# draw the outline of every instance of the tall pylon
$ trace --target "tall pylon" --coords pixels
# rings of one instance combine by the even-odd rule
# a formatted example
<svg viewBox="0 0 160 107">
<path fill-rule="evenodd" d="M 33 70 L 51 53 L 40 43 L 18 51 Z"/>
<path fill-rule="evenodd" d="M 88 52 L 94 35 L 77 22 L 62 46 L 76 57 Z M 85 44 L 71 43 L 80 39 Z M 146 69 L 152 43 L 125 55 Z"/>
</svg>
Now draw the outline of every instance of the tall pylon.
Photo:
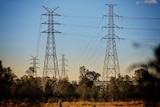
<svg viewBox="0 0 160 107">
<path fill-rule="evenodd" d="M 113 9 L 115 5 L 116 7 L 116 4 L 107 4 L 105 5 L 109 7 L 109 14 L 105 15 L 104 16 L 104 17 L 108 17 L 108 25 L 102 27 L 104 28 L 108 28 L 108 34 L 104 37 L 103 38 L 104 40 L 105 38 L 107 42 L 105 56 L 103 71 L 102 77 L 102 81 L 109 81 L 111 77 L 115 77 L 116 78 L 120 73 L 119 63 L 118 58 L 116 46 L 116 39 L 120 39 L 119 37 L 115 35 L 115 28 L 121 28 L 119 27 L 118 26 L 114 24 L 114 17 L 121 17 L 119 16 L 115 14 L 114 15 L 114 11 Z"/>
<path fill-rule="evenodd" d="M 61 79 L 62 79 L 67 77 L 66 70 L 67 72 L 66 67 L 67 65 L 64 63 L 68 60 L 66 59 L 65 58 L 65 54 L 62 54 L 62 60 L 61 64 L 62 62 L 61 67 Z"/>
<path fill-rule="evenodd" d="M 55 13 L 55 10 L 59 7 L 57 7 L 53 9 L 51 9 L 47 7 L 43 6 L 43 7 L 47 12 L 41 15 L 44 16 L 48 16 L 48 21 L 42 23 L 40 24 L 44 24 L 48 26 L 48 29 L 45 31 L 40 32 L 43 33 L 47 34 L 46 50 L 45 55 L 44 65 L 43 72 L 43 77 L 50 76 L 52 75 L 54 78 L 59 78 L 59 73 L 58 64 L 56 52 L 55 34 L 58 33 L 62 33 L 60 32 L 55 30 L 54 25 L 60 25 L 60 23 L 54 21 L 54 16 L 60 16 L 59 14 Z"/>
<path fill-rule="evenodd" d="M 40 63 L 36 62 L 39 60 L 38 57 L 39 56 L 30 56 L 33 57 L 29 60 L 33 60 L 32 61 L 31 65 L 32 63 L 32 67 L 28 68 L 32 71 L 30 75 L 36 78 L 37 76 L 37 68 L 40 68 L 36 65 Z"/>
</svg>

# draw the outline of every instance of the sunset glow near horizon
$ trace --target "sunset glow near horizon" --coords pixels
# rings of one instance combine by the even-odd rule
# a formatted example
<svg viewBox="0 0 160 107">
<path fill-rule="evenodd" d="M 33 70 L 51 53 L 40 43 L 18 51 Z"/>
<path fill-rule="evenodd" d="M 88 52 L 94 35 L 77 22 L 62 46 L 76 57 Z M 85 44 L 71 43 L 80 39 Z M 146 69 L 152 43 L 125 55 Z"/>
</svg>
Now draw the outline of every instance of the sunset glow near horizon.
<svg viewBox="0 0 160 107">
<path fill-rule="evenodd" d="M 115 18 L 115 24 L 120 27 L 123 27 L 123 29 L 115 29 L 115 34 L 119 37 L 124 39 L 116 40 L 118 56 L 120 65 L 120 71 L 122 75 L 129 75 L 134 73 L 127 70 L 129 66 L 135 63 L 141 62 L 145 62 L 153 57 L 153 48 L 157 46 L 160 42 L 160 3 L 156 0 L 93 0 L 36 0 L 0 0 L 0 60 L 2 60 L 4 66 L 6 67 L 10 66 L 14 73 L 20 77 L 24 75 L 26 70 L 31 66 L 31 55 L 34 56 L 38 55 L 39 61 L 39 69 L 37 69 L 38 76 L 42 76 L 45 53 L 46 43 L 46 35 L 40 35 L 40 32 L 46 30 L 47 27 L 40 24 L 48 19 L 40 15 L 46 12 L 42 7 L 43 5 L 47 7 L 51 8 L 60 7 L 55 11 L 62 16 L 55 17 L 55 21 L 61 23 L 61 25 L 56 25 L 55 29 L 63 33 L 55 35 L 57 55 L 59 66 L 61 63 L 61 54 L 65 54 L 66 61 L 69 79 L 70 80 L 79 80 L 79 67 L 84 66 L 91 71 L 95 71 L 102 74 L 104 61 L 105 52 L 106 44 L 106 40 L 101 40 L 107 33 L 108 29 L 102 29 L 102 27 L 108 24 L 108 18 L 102 18 L 102 16 L 108 14 L 108 7 L 104 4 L 118 4 L 114 8 L 114 13 L 123 17 Z M 58 69 L 61 69 L 60 65 Z"/>
</svg>

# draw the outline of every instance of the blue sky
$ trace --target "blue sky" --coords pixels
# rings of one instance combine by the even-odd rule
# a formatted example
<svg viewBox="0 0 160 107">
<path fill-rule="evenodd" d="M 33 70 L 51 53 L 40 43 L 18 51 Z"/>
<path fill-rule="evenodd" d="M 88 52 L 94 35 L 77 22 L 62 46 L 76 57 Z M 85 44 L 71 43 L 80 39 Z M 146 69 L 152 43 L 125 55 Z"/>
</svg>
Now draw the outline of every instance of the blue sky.
<svg viewBox="0 0 160 107">
<path fill-rule="evenodd" d="M 19 76 L 23 76 L 30 65 L 31 61 L 30 55 L 38 55 L 40 66 L 39 64 L 38 75 L 42 76 L 43 65 L 44 61 L 46 41 L 46 35 L 40 35 L 40 31 L 46 30 L 46 26 L 40 26 L 40 23 L 46 20 L 45 16 L 41 18 L 41 14 L 45 13 L 45 11 L 42 7 L 43 5 L 50 8 L 60 7 L 55 11 L 63 16 L 61 16 L 54 19 L 62 25 L 54 27 L 59 31 L 63 33 L 56 35 L 56 42 L 57 54 L 59 65 L 61 62 L 61 54 L 66 54 L 68 75 L 69 75 L 70 80 L 78 80 L 79 72 L 79 67 L 84 65 L 87 69 L 94 70 L 102 75 L 102 73 L 106 44 L 105 40 L 100 39 L 107 34 L 107 29 L 102 29 L 101 26 L 107 25 L 108 21 L 106 17 L 106 19 L 101 17 L 108 13 L 108 7 L 104 4 L 117 4 L 114 9 L 114 12 L 119 15 L 124 17 L 119 19 L 115 18 L 115 24 L 121 27 L 128 28 L 152 28 L 153 30 L 116 29 L 115 32 L 118 37 L 126 39 L 116 41 L 119 60 L 121 72 L 123 75 L 131 73 L 127 71 L 128 66 L 134 63 L 139 62 L 144 62 L 151 58 L 152 58 L 152 48 L 158 45 L 160 41 L 160 30 L 155 30 L 156 29 L 160 29 L 160 19 L 144 19 L 147 18 L 160 18 L 160 5 L 158 0 L 33 0 L 0 0 L 0 58 L 5 66 L 11 66 L 14 73 Z M 132 47 L 134 42 L 139 44 L 139 48 Z M 137 17 L 145 18 L 143 19 L 137 19 Z"/>
</svg>

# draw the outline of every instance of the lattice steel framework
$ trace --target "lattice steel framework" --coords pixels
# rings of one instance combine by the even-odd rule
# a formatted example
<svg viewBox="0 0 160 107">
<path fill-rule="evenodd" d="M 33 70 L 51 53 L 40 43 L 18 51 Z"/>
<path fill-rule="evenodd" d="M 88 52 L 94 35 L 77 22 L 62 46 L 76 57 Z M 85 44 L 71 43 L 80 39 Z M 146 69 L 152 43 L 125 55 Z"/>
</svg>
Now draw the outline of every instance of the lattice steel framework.
<svg viewBox="0 0 160 107">
<path fill-rule="evenodd" d="M 115 77 L 115 78 L 120 74 L 120 70 L 119 65 L 117 51 L 116 47 L 116 43 L 115 39 L 120 39 L 119 37 L 115 35 L 115 28 L 120 28 L 114 24 L 114 17 L 119 17 L 118 15 L 114 14 L 114 12 L 113 7 L 117 5 L 114 4 L 106 4 L 109 8 L 109 14 L 105 15 L 104 16 L 104 17 L 108 17 L 108 25 L 103 27 L 104 28 L 108 28 L 108 34 L 104 37 L 103 38 L 104 40 L 105 38 L 107 42 L 105 56 L 103 71 L 102 77 L 102 81 L 109 81 L 110 79 L 110 77 Z"/>
<path fill-rule="evenodd" d="M 36 79 L 37 75 L 37 68 L 40 68 L 36 65 L 40 63 L 36 62 L 39 60 L 38 57 L 39 56 L 30 56 L 33 57 L 29 60 L 33 60 L 32 61 L 31 65 L 32 63 L 32 69 L 31 76 L 35 77 Z"/>
<path fill-rule="evenodd" d="M 44 16 L 48 16 L 48 21 L 47 21 L 41 24 L 44 24 L 48 26 L 48 29 L 45 31 L 40 32 L 43 33 L 47 34 L 46 50 L 45 55 L 44 65 L 43 72 L 43 77 L 50 76 L 51 76 L 50 74 L 54 75 L 53 76 L 53 77 L 58 78 L 59 78 L 59 73 L 58 64 L 56 52 L 55 34 L 58 33 L 62 33 L 60 32 L 55 30 L 54 28 L 55 26 L 53 25 L 60 25 L 60 23 L 54 21 L 54 16 L 60 16 L 59 14 L 55 13 L 55 10 L 59 7 L 57 7 L 53 9 L 51 9 L 47 7 L 43 6 L 43 7 L 47 12 L 41 15 Z"/>
<path fill-rule="evenodd" d="M 65 54 L 62 54 L 62 60 L 61 64 L 62 62 L 61 67 L 61 79 L 62 79 L 67 77 L 66 70 L 67 72 L 66 67 L 67 65 L 64 63 L 68 60 L 65 59 Z"/>
</svg>

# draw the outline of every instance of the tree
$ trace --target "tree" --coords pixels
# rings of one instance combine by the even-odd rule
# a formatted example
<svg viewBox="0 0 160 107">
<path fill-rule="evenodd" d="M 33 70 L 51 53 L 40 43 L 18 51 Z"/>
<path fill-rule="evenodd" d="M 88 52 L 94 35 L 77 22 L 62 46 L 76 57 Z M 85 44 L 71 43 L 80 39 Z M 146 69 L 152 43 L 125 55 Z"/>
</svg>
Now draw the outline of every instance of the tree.
<svg viewBox="0 0 160 107">
<path fill-rule="evenodd" d="M 99 93 L 99 87 L 95 86 L 93 83 L 93 81 L 92 81 L 88 78 L 84 76 L 83 76 L 79 83 L 78 87 L 77 88 L 77 92 L 79 95 L 80 99 L 86 101 L 91 101 L 89 100 L 93 101 L 97 101 L 99 96 L 98 97 Z"/>
<path fill-rule="evenodd" d="M 130 69 L 134 68 L 138 68 L 139 67 L 144 69 L 140 69 L 135 72 L 137 75 L 134 76 L 135 80 L 133 81 L 137 84 L 133 84 L 135 85 L 135 95 L 139 96 L 144 97 L 147 99 L 152 100 L 160 100 L 160 92 L 158 91 L 160 88 L 160 45 L 158 45 L 154 50 L 154 58 L 145 63 L 135 64 L 129 68 L 132 68 Z"/>
<path fill-rule="evenodd" d="M 112 99 L 110 100 L 114 101 L 118 100 L 120 94 L 118 88 L 118 86 L 116 78 L 112 77 L 111 76 L 110 83 L 108 86 L 108 90 L 107 90 L 109 94 L 109 99 Z"/>
<path fill-rule="evenodd" d="M 12 71 L 10 67 L 4 68 L 2 64 L 2 61 L 0 61 L 0 99 L 4 99 L 5 98 L 6 99 L 11 97 L 11 94 L 10 89 L 12 88 L 10 88 L 13 81 L 13 77 L 14 78 L 17 76 L 13 74 L 15 73 L 12 73 Z"/>
<path fill-rule="evenodd" d="M 54 86 L 54 92 L 56 95 L 58 97 L 66 101 L 67 100 L 68 101 L 72 100 L 72 96 L 73 98 L 75 94 L 75 88 L 65 77 L 64 79 L 57 81 Z"/>
<path fill-rule="evenodd" d="M 98 96 L 99 98 L 99 92 L 100 90 L 98 89 L 100 88 L 94 85 L 92 85 L 92 88 L 91 86 L 89 93 L 91 102 L 92 101 L 98 101 L 99 100 Z"/>
<path fill-rule="evenodd" d="M 26 73 L 28 76 L 32 76 L 34 72 L 34 68 L 33 67 L 29 67 L 26 71 Z"/>
<path fill-rule="evenodd" d="M 152 75 L 146 70 L 142 69 L 139 69 L 135 71 L 135 75 L 133 76 L 134 80 L 132 81 L 137 83 L 133 85 L 135 85 L 135 91 L 136 89 L 135 95 L 140 96 L 142 98 L 144 98 L 148 100 L 156 100 L 160 100 L 159 97 L 160 99 L 160 96 L 156 96 L 159 95 L 160 95 L 160 92 L 158 91 L 160 88 L 160 79 L 159 79 L 156 77 Z"/>
<path fill-rule="evenodd" d="M 19 98 L 22 99 L 29 99 L 31 101 L 40 100 L 43 94 L 43 91 L 41 90 L 37 84 L 37 82 L 36 78 L 30 77 L 24 76 L 26 77 L 22 77 L 21 79 L 21 83 L 19 84 L 17 84 L 17 93 Z"/>
<path fill-rule="evenodd" d="M 12 98 L 17 99 L 18 99 L 20 95 L 19 96 L 19 91 L 22 87 L 21 88 L 22 81 L 19 79 L 17 79 L 13 82 L 12 83 L 10 89 L 10 90 L 12 97 Z"/>
<path fill-rule="evenodd" d="M 117 80 L 118 81 L 117 86 L 118 84 L 119 95 L 120 93 L 119 97 L 119 100 L 124 100 L 122 101 L 128 100 L 132 97 L 132 93 L 131 93 L 133 90 L 133 86 L 130 76 L 126 75 L 125 76 L 121 77 L 123 76 L 119 76 Z"/>
<path fill-rule="evenodd" d="M 89 71 L 89 70 L 84 67 L 86 66 L 82 66 L 81 68 L 80 66 L 80 80 L 79 84 L 77 88 L 77 93 L 78 93 L 81 100 L 89 100 L 96 101 L 99 97 L 99 87 L 95 86 L 93 83 L 94 81 L 98 81 L 98 79 L 100 76 L 100 74 L 95 72 L 96 71 Z"/>
<path fill-rule="evenodd" d="M 91 86 L 92 88 L 93 82 L 91 81 L 86 77 L 82 77 L 81 81 L 79 82 L 79 86 L 77 88 L 77 93 L 79 94 L 80 98 L 80 99 L 85 101 L 90 99 L 90 94 L 89 96 L 90 90 Z"/>
<path fill-rule="evenodd" d="M 47 77 L 44 77 L 43 79 L 44 89 L 44 93 L 47 100 L 48 100 L 48 98 L 53 96 L 54 91 L 52 87 L 53 87 L 56 81 L 57 80 L 53 81 L 51 78 Z"/>
<path fill-rule="evenodd" d="M 84 77 L 86 77 L 90 80 L 93 81 L 97 81 L 100 76 L 100 74 L 95 72 L 96 71 L 89 71 L 89 70 L 84 67 L 86 66 L 82 66 L 81 68 L 80 66 L 80 79 Z"/>
</svg>

